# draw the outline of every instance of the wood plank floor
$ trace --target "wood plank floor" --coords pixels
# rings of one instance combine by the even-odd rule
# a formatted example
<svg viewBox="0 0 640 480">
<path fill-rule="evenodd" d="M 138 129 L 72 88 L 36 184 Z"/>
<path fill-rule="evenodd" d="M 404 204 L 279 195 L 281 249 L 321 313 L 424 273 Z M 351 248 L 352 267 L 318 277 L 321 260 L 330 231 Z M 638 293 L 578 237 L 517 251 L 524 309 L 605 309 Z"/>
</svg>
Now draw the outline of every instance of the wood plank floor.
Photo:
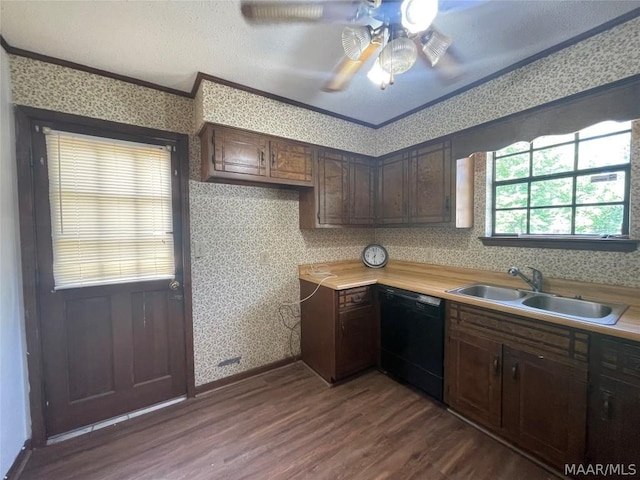
<svg viewBox="0 0 640 480">
<path fill-rule="evenodd" d="M 341 386 L 329 388 L 303 364 L 297 363 L 218 390 L 206 395 L 85 435 L 35 451 L 21 478 L 25 480 L 42 480 L 215 479 L 412 479 L 535 480 L 556 478 L 528 460 L 456 418 L 437 403 L 373 370 Z"/>
</svg>

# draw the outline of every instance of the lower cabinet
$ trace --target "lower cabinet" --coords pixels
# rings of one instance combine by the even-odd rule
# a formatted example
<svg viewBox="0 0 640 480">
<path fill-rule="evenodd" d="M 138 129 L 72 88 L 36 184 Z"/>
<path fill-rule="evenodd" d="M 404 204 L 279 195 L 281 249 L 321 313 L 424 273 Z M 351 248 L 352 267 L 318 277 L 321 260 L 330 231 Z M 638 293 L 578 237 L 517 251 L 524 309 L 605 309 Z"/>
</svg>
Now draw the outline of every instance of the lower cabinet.
<svg viewBox="0 0 640 480">
<path fill-rule="evenodd" d="M 378 355 L 378 342 L 379 332 L 377 311 L 374 305 L 373 287 L 367 286 L 338 291 L 321 286 L 311 298 L 301 304 L 301 352 L 302 360 L 328 382 L 335 382 L 376 364 Z M 316 289 L 317 284 L 300 280 L 301 298 L 305 298 Z"/>
<path fill-rule="evenodd" d="M 445 381 L 445 400 L 453 409 L 561 470 L 565 463 L 583 463 L 585 453 L 587 406 L 587 359 L 589 338 L 586 334 L 569 329 L 466 305 L 450 303 L 447 329 Z"/>
<path fill-rule="evenodd" d="M 620 465 L 625 468 L 616 474 L 606 478 L 634 478 L 630 471 L 632 464 L 636 475 L 640 475 L 640 345 L 604 336 L 595 336 L 590 362 L 591 380 L 589 402 L 587 462 L 593 464 L 603 464 Z"/>
</svg>

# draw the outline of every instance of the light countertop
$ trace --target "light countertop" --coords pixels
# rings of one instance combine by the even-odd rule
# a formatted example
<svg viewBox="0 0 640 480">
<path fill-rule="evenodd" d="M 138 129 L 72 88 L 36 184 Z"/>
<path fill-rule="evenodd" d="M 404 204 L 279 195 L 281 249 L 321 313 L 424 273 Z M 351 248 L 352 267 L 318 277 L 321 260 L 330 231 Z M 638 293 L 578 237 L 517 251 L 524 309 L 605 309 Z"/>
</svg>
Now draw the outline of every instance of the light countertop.
<svg viewBox="0 0 640 480">
<path fill-rule="evenodd" d="M 309 274 L 319 266 L 303 265 L 299 267 L 300 279 L 315 283 L 322 281 L 322 285 L 335 290 L 342 290 L 367 285 L 380 284 L 412 291 L 459 302 L 504 312 L 588 331 L 596 332 L 640 342 L 640 289 L 634 288 L 557 279 L 545 279 L 543 290 L 548 293 L 571 297 L 579 295 L 586 300 L 625 304 L 629 306 L 615 325 L 602 325 L 559 317 L 549 313 L 521 309 L 516 306 L 501 304 L 492 301 L 446 292 L 448 290 L 475 283 L 484 283 L 515 288 L 529 288 L 520 280 L 501 272 L 460 268 L 398 261 L 390 261 L 388 265 L 380 269 L 371 269 L 366 267 L 359 261 L 346 261 L 321 265 L 320 269 L 329 271 L 336 276 L 323 280 L 321 276 Z"/>
</svg>

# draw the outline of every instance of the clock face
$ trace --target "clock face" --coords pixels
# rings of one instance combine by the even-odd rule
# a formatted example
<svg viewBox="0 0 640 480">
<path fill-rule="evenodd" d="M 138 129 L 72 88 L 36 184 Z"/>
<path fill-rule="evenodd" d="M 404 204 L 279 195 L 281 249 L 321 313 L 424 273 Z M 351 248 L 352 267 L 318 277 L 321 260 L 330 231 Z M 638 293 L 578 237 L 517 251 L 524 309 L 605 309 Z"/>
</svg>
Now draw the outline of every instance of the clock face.
<svg viewBox="0 0 640 480">
<path fill-rule="evenodd" d="M 388 254 L 385 248 L 380 245 L 376 244 L 372 244 L 365 247 L 362 255 L 362 259 L 365 265 L 372 268 L 377 268 L 384 267 L 388 260 Z"/>
</svg>

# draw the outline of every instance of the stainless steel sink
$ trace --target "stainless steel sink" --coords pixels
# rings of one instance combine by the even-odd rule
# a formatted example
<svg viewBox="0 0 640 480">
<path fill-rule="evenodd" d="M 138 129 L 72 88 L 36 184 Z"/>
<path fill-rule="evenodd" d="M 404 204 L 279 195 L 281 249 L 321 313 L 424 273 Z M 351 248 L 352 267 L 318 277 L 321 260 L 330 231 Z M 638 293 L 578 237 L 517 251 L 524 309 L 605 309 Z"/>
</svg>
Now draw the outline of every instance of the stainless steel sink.
<svg viewBox="0 0 640 480">
<path fill-rule="evenodd" d="M 606 324 L 614 324 L 627 307 L 622 305 L 599 303 L 575 299 L 542 295 L 536 295 L 523 300 L 522 304 L 525 306 L 558 314 L 585 319 L 592 322 Z"/>
<path fill-rule="evenodd" d="M 557 296 L 549 294 L 484 284 L 475 284 L 452 289 L 447 292 L 474 297 L 496 303 L 511 306 L 527 311 L 539 311 L 580 321 L 609 325 L 615 324 L 627 307 L 626 305 L 595 302 Z"/>
<path fill-rule="evenodd" d="M 471 285 L 455 289 L 455 293 L 477 297 L 491 300 L 504 301 L 510 301 L 517 300 L 526 296 L 526 293 L 520 290 L 490 285 L 477 284 L 475 285 Z"/>
</svg>

